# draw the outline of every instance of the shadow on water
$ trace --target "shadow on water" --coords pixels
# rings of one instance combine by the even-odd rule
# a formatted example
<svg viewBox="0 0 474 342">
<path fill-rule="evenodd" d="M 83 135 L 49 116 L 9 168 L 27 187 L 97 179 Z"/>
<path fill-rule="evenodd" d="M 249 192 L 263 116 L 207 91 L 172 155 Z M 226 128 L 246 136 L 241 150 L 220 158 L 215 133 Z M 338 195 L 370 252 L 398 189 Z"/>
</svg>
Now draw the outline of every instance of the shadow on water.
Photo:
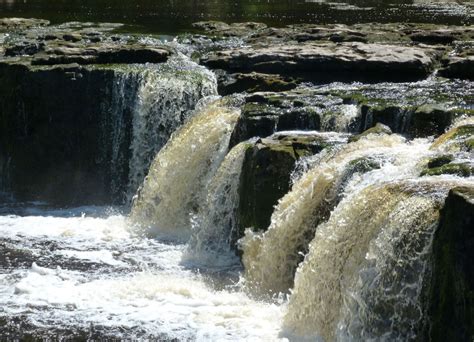
<svg viewBox="0 0 474 342">
<path fill-rule="evenodd" d="M 120 22 L 128 25 L 127 30 L 145 33 L 176 33 L 191 30 L 191 23 L 202 20 L 221 20 L 229 22 L 250 21 L 259 21 L 275 26 L 299 23 L 316 23 L 320 24 L 335 23 L 350 24 L 368 22 L 423 22 L 451 24 L 472 24 L 473 5 L 467 0 L 387 0 L 383 1 L 375 0 L 254 0 L 188 0 L 147 0 L 125 1 L 103 0 L 0 0 L 0 16 L 34 17 L 47 19 L 55 23 L 70 21 L 99 21 Z"/>
</svg>

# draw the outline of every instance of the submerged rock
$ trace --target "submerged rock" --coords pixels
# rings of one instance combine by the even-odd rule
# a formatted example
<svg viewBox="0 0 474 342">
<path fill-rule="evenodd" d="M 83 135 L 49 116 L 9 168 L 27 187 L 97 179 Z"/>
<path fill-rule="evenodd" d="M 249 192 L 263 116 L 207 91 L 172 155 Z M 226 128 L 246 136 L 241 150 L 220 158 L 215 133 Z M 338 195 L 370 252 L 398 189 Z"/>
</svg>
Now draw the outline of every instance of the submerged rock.
<svg viewBox="0 0 474 342">
<path fill-rule="evenodd" d="M 459 187 L 451 190 L 442 209 L 440 222 L 433 241 L 433 275 L 429 287 L 428 307 L 429 327 L 426 337 L 432 341 L 471 341 L 474 336 L 474 273 L 473 269 L 474 255 L 474 187 Z"/>
</svg>

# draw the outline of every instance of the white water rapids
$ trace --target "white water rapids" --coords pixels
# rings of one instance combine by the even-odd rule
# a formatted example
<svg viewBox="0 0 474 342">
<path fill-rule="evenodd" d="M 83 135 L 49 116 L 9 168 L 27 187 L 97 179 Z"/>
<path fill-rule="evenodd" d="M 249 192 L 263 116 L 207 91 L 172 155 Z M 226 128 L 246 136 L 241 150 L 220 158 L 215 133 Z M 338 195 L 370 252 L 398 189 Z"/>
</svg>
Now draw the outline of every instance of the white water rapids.
<svg viewBox="0 0 474 342">
<path fill-rule="evenodd" d="M 408 141 L 398 135 L 371 135 L 322 155 L 307 172 L 296 179 L 292 189 L 278 204 L 266 233 L 247 232 L 243 240 L 245 272 L 227 261 L 229 235 L 236 221 L 237 185 L 247 143 L 236 146 L 226 157 L 230 134 L 239 115 L 238 110 L 221 100 L 208 104 L 174 134 L 169 142 L 158 154 L 129 217 L 112 208 L 85 207 L 67 210 L 46 209 L 40 204 L 5 204 L 0 210 L 0 236 L 0 335 L 14 340 L 39 337 L 94 339 L 141 339 L 191 341 L 251 341 L 304 340 L 347 341 L 372 339 L 405 340 L 414 338 L 423 320 L 421 304 L 422 286 L 431 248 L 431 239 L 439 217 L 439 210 L 449 189 L 455 186 L 474 186 L 473 177 L 463 178 L 453 175 L 419 177 L 421 170 L 430 158 L 450 149 L 458 160 L 464 160 L 467 153 L 446 141 L 452 132 L 433 143 L 427 139 Z M 366 158 L 377 161 L 377 167 L 345 176 L 346 167 Z M 330 214 L 319 217 L 321 205 L 331 203 L 332 188 L 338 189 L 341 198 Z M 292 286 L 293 270 L 297 273 L 289 296 L 262 300 L 254 299 L 266 291 L 275 294 Z M 169 236 L 179 237 L 170 242 Z"/>
<path fill-rule="evenodd" d="M 0 247 L 10 264 L 2 265 L 0 277 L 0 318 L 24 317 L 24 322 L 31 324 L 45 336 L 62 326 L 72 331 L 85 331 L 87 335 L 99 330 L 103 335 L 115 338 L 152 338 L 162 340 L 173 338 L 180 340 L 221 341 L 277 339 L 283 306 L 256 302 L 235 288 L 214 285 L 211 277 L 190 271 L 179 264 L 185 248 L 183 244 L 165 244 L 153 239 L 140 238 L 133 235 L 125 217 L 100 208 L 80 208 L 71 211 L 30 211 L 27 216 L 0 216 Z M 88 215 L 80 214 L 84 211 L 90 211 Z"/>
</svg>

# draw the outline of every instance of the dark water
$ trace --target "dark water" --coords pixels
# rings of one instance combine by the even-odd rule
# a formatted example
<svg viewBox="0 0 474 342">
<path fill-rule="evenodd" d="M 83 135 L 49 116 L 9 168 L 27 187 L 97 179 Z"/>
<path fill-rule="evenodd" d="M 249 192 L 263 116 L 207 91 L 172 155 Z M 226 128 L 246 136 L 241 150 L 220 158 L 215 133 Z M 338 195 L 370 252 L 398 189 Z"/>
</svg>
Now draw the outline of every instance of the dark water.
<svg viewBox="0 0 474 342">
<path fill-rule="evenodd" d="M 247 21 L 258 21 L 277 26 L 298 23 L 340 23 L 387 22 L 423 22 L 454 24 L 472 24 L 473 10 L 473 2 L 464 0 L 439 1 L 433 0 L 351 0 L 345 1 L 338 0 L 226 0 L 102 0 L 0 0 L 0 17 L 11 16 L 44 18 L 56 23 L 68 21 L 105 21 L 120 22 L 133 26 L 135 31 L 148 32 L 177 32 L 189 30 L 192 22 L 203 20 L 222 20 L 230 22 Z"/>
</svg>

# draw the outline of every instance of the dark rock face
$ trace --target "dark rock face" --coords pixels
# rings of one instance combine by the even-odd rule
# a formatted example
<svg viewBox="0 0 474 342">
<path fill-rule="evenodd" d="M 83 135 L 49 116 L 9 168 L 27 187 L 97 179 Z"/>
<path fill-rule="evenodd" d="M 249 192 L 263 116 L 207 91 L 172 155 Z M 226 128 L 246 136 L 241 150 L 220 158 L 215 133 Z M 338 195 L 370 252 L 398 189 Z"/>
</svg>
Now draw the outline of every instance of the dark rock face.
<svg viewBox="0 0 474 342">
<path fill-rule="evenodd" d="M 388 103 L 381 105 L 376 103 L 372 105 L 362 105 L 361 109 L 362 121 L 367 129 L 378 123 L 388 126 L 394 133 L 402 134 L 411 138 L 420 137 L 437 136 L 442 134 L 453 124 L 454 120 L 461 113 L 436 105 L 408 106 L 396 105 Z"/>
<path fill-rule="evenodd" d="M 18 199 L 39 199 L 61 204 L 88 203 L 110 203 L 109 175 L 103 155 L 105 139 L 101 125 L 105 122 L 105 114 L 102 105 L 107 97 L 107 89 L 113 85 L 113 71 L 90 71 L 74 66 L 33 71 L 26 67 L 2 65 L 0 69 L 0 133 L 0 144 L 4 158 L 9 159 L 9 185 Z"/>
<path fill-rule="evenodd" d="M 114 64 L 153 63 L 164 63 L 171 54 L 171 50 L 160 46 L 143 44 L 124 36 L 109 34 L 118 24 L 87 24 L 73 23 L 50 27 L 46 21 L 15 19 L 1 19 L 0 30 L 6 29 L 14 33 L 11 39 L 3 41 L 0 58 L 0 170 L 1 174 L 0 191 L 10 190 L 18 200 L 40 200 L 62 205 L 101 204 L 120 202 L 123 196 L 123 188 L 118 188 L 116 184 L 127 184 L 128 168 L 124 161 L 129 160 L 131 135 L 131 110 L 124 109 L 123 115 L 114 115 L 110 112 L 115 78 Z M 111 171 L 110 162 L 113 149 L 124 163 L 123 169 Z M 123 127 L 120 143 L 114 142 L 114 127 Z M 96 67 L 104 64 L 108 66 Z"/>
<path fill-rule="evenodd" d="M 474 188 L 459 187 L 451 190 L 442 209 L 440 222 L 434 238 L 433 247 L 433 277 L 431 282 L 429 299 L 428 312 L 430 326 L 427 338 L 432 341 L 471 341 L 474 337 L 474 270 L 472 266 L 474 262 Z"/>
<path fill-rule="evenodd" d="M 298 76 L 317 81 L 331 80 L 408 81 L 423 79 L 433 70 L 434 55 L 433 51 L 414 47 L 403 47 L 391 45 L 355 43 L 342 43 L 340 44 L 311 44 L 287 45 L 226 50 L 210 54 L 202 59 L 202 63 L 211 68 L 227 70 L 231 72 L 249 72 L 253 71 L 265 73 Z"/>
<path fill-rule="evenodd" d="M 463 58 L 453 58 L 447 62 L 446 66 L 440 70 L 439 75 L 450 78 L 456 78 L 463 79 L 474 80 L 474 56 L 471 56 Z"/>
<path fill-rule="evenodd" d="M 257 231 L 266 230 L 269 226 L 274 207 L 278 202 L 290 189 L 290 177 L 295 167 L 295 162 L 304 156 L 316 154 L 329 146 L 333 146 L 335 142 L 317 135 L 305 134 L 293 135 L 295 134 L 276 134 L 270 138 L 258 140 L 255 145 L 247 150 L 242 168 L 240 183 L 240 203 L 238 211 L 239 228 L 234 234 L 233 243 L 244 235 L 244 229 L 250 227 Z"/>
</svg>

